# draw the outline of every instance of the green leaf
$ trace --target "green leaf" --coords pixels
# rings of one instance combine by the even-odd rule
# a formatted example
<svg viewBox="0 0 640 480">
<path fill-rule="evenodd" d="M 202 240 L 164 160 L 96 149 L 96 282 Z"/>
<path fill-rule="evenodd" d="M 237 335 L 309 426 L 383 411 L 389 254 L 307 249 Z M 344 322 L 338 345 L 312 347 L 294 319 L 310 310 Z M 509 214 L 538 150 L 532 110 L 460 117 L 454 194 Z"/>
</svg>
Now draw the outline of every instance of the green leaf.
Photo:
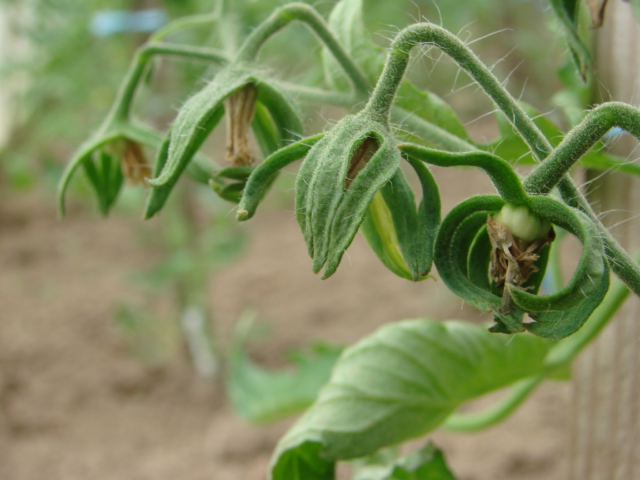
<svg viewBox="0 0 640 480">
<path fill-rule="evenodd" d="M 496 111 L 496 117 L 500 133 L 500 137 L 496 141 L 486 144 L 477 146 L 506 160 L 510 163 L 527 164 L 535 164 L 536 162 L 531 153 L 531 149 L 514 129 L 512 125 L 501 111 Z M 527 115 L 532 118 L 535 124 L 554 147 L 558 145 L 564 136 L 563 132 L 552 122 L 534 109 L 530 105 L 520 102 Z"/>
<path fill-rule="evenodd" d="M 321 387 L 328 381 L 332 369 L 343 348 L 327 345 L 316 345 L 309 351 L 296 351 L 291 356 L 295 364 L 295 369 L 268 370 L 261 367 L 249 358 L 241 345 L 236 345 L 231 356 L 227 383 L 234 410 L 244 419 L 253 422 L 262 422 L 273 421 L 300 412 L 312 404 L 316 398 Z"/>
<path fill-rule="evenodd" d="M 421 91 L 405 78 L 401 84 L 394 104 L 464 140 L 468 140 L 468 134 L 454 111 L 447 103 L 434 93 L 426 91 Z"/>
<path fill-rule="evenodd" d="M 324 134 L 320 134 L 306 138 L 278 150 L 268 157 L 264 162 L 254 169 L 248 179 L 246 179 L 244 188 L 240 200 L 236 217 L 239 221 L 248 220 L 254 215 L 259 204 L 282 168 L 305 156 L 314 144 L 324 137 Z"/>
<path fill-rule="evenodd" d="M 340 0 L 334 7 L 330 15 L 328 23 L 330 28 L 348 54 L 357 61 L 372 85 L 376 82 L 383 67 L 385 56 L 384 51 L 371 40 L 371 36 L 365 27 L 363 19 L 363 0 Z M 330 51 L 325 47 L 322 51 L 322 59 L 325 73 L 325 77 L 332 88 L 342 91 L 347 91 L 351 89 L 351 84 Z"/>
<path fill-rule="evenodd" d="M 593 60 L 588 46 L 583 39 L 581 30 L 583 29 L 580 12 L 580 0 L 549 0 L 553 12 L 559 21 L 569 47 L 572 58 L 578 71 L 585 82 L 587 81 L 591 71 Z"/>
<path fill-rule="evenodd" d="M 399 167 L 401 156 L 394 138 L 384 124 L 370 119 L 365 112 L 344 117 L 334 128 L 312 147 L 302 164 L 296 182 L 296 217 L 303 233 L 309 253 L 313 260 L 313 271 L 317 273 L 324 267 L 323 278 L 327 278 L 335 272 L 344 253 L 352 241 L 365 216 L 376 192 L 390 180 Z"/>
<path fill-rule="evenodd" d="M 424 447 L 402 458 L 393 461 L 387 464 L 371 464 L 357 469 L 355 474 L 352 480 L 456 480 L 447 465 L 443 453 L 431 443 L 427 443 Z"/>
<path fill-rule="evenodd" d="M 420 205 L 416 205 L 415 196 L 402 171 L 398 169 L 390 181 L 380 189 L 369 206 L 367 214 L 361 226 L 361 230 L 367 242 L 387 268 L 399 276 L 415 282 L 427 278 L 432 266 L 434 244 L 440 220 L 440 200 L 437 185 L 430 172 L 421 162 L 407 159 L 417 173 L 423 193 Z"/>
<path fill-rule="evenodd" d="M 425 319 L 398 322 L 385 326 L 345 351 L 334 368 L 331 378 L 314 404 L 281 440 L 272 459 L 272 480 L 288 480 L 292 478 L 323 480 L 333 479 L 335 462 L 372 454 L 381 448 L 423 435 L 436 428 L 464 402 L 540 372 L 549 346 L 548 341 L 529 335 L 509 337 L 494 335 L 480 327 L 461 322 L 441 323 Z"/>
</svg>

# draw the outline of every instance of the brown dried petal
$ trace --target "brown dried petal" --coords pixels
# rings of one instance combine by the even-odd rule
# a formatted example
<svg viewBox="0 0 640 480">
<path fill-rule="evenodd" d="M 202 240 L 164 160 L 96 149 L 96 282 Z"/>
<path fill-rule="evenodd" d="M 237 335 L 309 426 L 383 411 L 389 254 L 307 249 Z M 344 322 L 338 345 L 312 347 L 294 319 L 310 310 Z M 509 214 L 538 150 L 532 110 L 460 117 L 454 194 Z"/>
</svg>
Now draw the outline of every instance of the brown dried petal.
<svg viewBox="0 0 640 480">
<path fill-rule="evenodd" d="M 503 302 L 500 313 L 507 314 L 511 313 L 513 309 L 512 301 L 507 289 L 504 288 L 506 284 L 521 289 L 533 273 L 537 272 L 538 268 L 535 264 L 539 257 L 540 251 L 555 238 L 555 233 L 552 227 L 546 237 L 529 242 L 512 235 L 502 223 L 496 221 L 489 215 L 487 219 L 487 230 L 492 247 L 490 273 L 497 287 L 503 293 Z"/>
<path fill-rule="evenodd" d="M 591 13 L 592 23 L 592 28 L 597 28 L 601 27 L 604 20 L 604 13 L 607 2 L 607 0 L 587 0 L 588 7 Z"/>
<path fill-rule="evenodd" d="M 125 144 L 121 154 L 123 175 L 127 178 L 130 184 L 142 184 L 145 182 L 145 178 L 151 178 L 153 174 L 152 168 L 148 161 L 140 144 L 130 140 L 125 140 Z"/>
<path fill-rule="evenodd" d="M 257 90 L 255 86 L 247 83 L 244 87 L 230 95 L 224 102 L 227 125 L 227 148 L 226 160 L 234 166 L 249 166 L 253 164 L 254 160 L 254 156 L 249 146 L 248 133 L 255 110 L 255 105 L 257 97 Z"/>
<path fill-rule="evenodd" d="M 353 180 L 375 154 L 379 148 L 379 143 L 377 138 L 373 136 L 367 136 L 364 140 L 358 147 L 353 154 L 351 158 L 345 181 L 345 190 L 347 189 Z"/>
</svg>

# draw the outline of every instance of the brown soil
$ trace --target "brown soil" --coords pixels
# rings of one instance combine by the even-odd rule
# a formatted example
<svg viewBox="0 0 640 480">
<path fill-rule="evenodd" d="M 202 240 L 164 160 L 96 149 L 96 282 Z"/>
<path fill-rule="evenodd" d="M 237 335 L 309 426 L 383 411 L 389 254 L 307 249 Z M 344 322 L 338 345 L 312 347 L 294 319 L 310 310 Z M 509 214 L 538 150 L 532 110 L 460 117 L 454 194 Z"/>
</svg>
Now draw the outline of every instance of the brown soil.
<svg viewBox="0 0 640 480">
<path fill-rule="evenodd" d="M 230 412 L 220 386 L 198 377 L 184 359 L 148 364 L 133 356 L 126 341 L 113 323 L 117 304 L 146 295 L 131 283 L 131 273 L 152 265 L 158 253 L 143 250 L 134 233 L 136 221 L 118 215 L 103 221 L 74 204 L 66 220 L 58 222 L 50 195 L 14 195 L 0 206 L 0 480 L 87 479 L 99 480 L 264 479 L 272 449 L 290 421 L 268 426 L 247 426 Z M 270 364 L 282 363 L 282 350 L 317 340 L 352 343 L 388 321 L 422 316 L 484 320 L 478 313 L 447 291 L 439 280 L 411 284 L 386 271 L 359 237 L 335 276 L 323 282 L 313 272 L 291 208 L 285 211 L 260 212 L 246 227 L 252 236 L 247 255 L 218 274 L 211 287 L 211 303 L 221 344 L 227 343 L 235 321 L 246 308 L 253 307 L 273 331 L 257 350 L 258 358 Z M 554 383 L 544 386 L 511 419 L 489 431 L 476 434 L 435 433 L 435 440 L 445 451 L 453 469 L 463 480 L 558 480 L 564 477 L 570 399 L 568 386 Z M 472 179 L 464 182 L 455 181 L 446 193 L 445 212 L 456 198 L 487 186 Z"/>
</svg>

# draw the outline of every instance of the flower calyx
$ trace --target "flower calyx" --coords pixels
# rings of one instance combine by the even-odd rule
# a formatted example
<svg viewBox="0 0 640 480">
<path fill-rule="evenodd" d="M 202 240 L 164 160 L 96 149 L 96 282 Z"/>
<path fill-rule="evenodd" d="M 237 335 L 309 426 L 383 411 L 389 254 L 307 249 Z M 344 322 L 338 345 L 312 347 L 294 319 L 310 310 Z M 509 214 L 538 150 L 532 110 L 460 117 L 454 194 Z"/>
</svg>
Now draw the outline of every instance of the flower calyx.
<svg viewBox="0 0 640 480">
<path fill-rule="evenodd" d="M 184 104 L 164 141 L 165 147 L 159 153 L 156 163 L 155 178 L 148 183 L 154 188 L 149 199 L 145 217 L 150 218 L 162 208 L 173 187 L 184 170 L 222 117 L 226 115 L 227 135 L 226 158 L 233 168 L 252 166 L 255 156 L 249 147 L 248 134 L 249 126 L 253 129 L 263 154 L 266 156 L 299 137 L 302 131 L 302 126 L 297 109 L 286 93 L 268 79 L 258 70 L 243 64 L 231 64 L 216 75 L 213 80 Z M 231 198 L 236 202 L 240 195 L 237 191 Z"/>
<path fill-rule="evenodd" d="M 311 148 L 302 165 L 296 181 L 296 216 L 304 236 L 309 253 L 313 260 L 313 270 L 317 273 L 324 267 L 323 278 L 327 278 L 335 272 L 343 255 L 364 219 L 376 192 L 392 179 L 399 166 L 401 157 L 394 138 L 387 126 L 362 114 L 346 116 L 328 133 Z"/>
<path fill-rule="evenodd" d="M 414 193 L 401 169 L 397 169 L 391 180 L 376 193 L 361 227 L 361 231 L 367 242 L 386 267 L 400 277 L 413 281 L 420 281 L 428 278 L 432 265 L 435 240 L 440 221 L 440 199 L 437 184 L 427 167 L 420 161 L 406 158 L 416 173 L 422 189 L 422 199 L 417 206 Z"/>
<path fill-rule="evenodd" d="M 530 240 L 524 240 L 516 236 L 504 223 L 496 221 L 496 217 L 504 221 L 505 215 L 497 215 L 507 203 L 501 198 L 492 194 L 468 198 L 452 209 L 441 224 L 436 242 L 434 260 L 441 278 L 451 290 L 479 309 L 493 313 L 495 322 L 489 331 L 510 334 L 527 331 L 542 337 L 557 340 L 577 332 L 605 296 L 609 284 L 608 265 L 602 240 L 597 233 L 597 229 L 585 214 L 552 198 L 544 196 L 529 197 L 526 206 L 536 222 L 542 220 L 539 236 Z M 566 230 L 582 243 L 581 257 L 569 281 L 563 287 L 552 293 L 539 294 L 537 291 L 542 280 L 548 257 L 548 244 L 554 238 L 550 228 L 546 230 L 545 222 Z M 524 322 L 525 313 L 533 322 Z"/>
<path fill-rule="evenodd" d="M 514 310 L 514 306 L 510 291 L 512 289 L 528 290 L 534 288 L 530 285 L 525 286 L 533 273 L 538 272 L 539 268 L 536 264 L 543 248 L 551 243 L 555 238 L 555 231 L 549 222 L 541 219 L 535 215 L 525 206 L 516 207 L 506 204 L 498 213 L 492 216 L 487 214 L 486 226 L 491 246 L 491 253 L 490 274 L 496 288 L 502 295 L 502 305 L 499 309 L 499 313 L 509 316 Z"/>
</svg>

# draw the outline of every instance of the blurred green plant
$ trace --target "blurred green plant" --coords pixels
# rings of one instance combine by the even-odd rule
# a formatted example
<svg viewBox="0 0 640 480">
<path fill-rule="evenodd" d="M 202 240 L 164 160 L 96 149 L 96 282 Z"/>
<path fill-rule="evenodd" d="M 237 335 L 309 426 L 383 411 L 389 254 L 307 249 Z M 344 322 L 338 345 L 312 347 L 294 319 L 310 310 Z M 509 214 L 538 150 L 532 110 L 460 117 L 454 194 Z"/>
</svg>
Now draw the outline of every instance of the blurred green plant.
<svg viewBox="0 0 640 480">
<path fill-rule="evenodd" d="M 325 379 L 329 379 L 307 411 L 278 444 L 271 466 L 271 479 L 334 479 L 336 462 L 366 456 L 354 478 L 453 478 L 437 450 L 430 446 L 405 457 L 385 449 L 443 426 L 462 431 L 482 429 L 508 416 L 544 379 L 565 376 L 574 358 L 610 320 L 630 291 L 640 295 L 640 267 L 603 226 L 567 173 L 576 165 L 639 174 L 636 166 L 598 151 L 602 139 L 613 128 L 621 128 L 640 139 L 640 109 L 614 101 L 587 111 L 575 74 L 563 69 L 565 122 L 573 128 L 566 132 L 524 102 L 513 97 L 496 75 L 468 46 L 473 43 L 431 22 L 415 23 L 399 30 L 386 50 L 371 40 L 362 0 L 340 0 L 326 18 L 305 3 L 259 4 L 265 18 L 252 30 L 239 20 L 241 9 L 257 14 L 249 4 L 220 4 L 211 21 L 219 26 L 220 42 L 211 46 L 176 44 L 164 38 L 176 28 L 202 24 L 203 17 L 193 17 L 171 24 L 140 47 L 103 126 L 75 153 L 59 187 L 61 212 L 65 193 L 74 173 L 81 165 L 89 176 L 105 215 L 114 204 L 125 174 L 143 163 L 132 145 L 144 144 L 157 152 L 145 214 L 147 219 L 166 207 L 170 194 L 180 197 L 179 177 L 186 171 L 226 200 L 238 203 L 237 219 L 250 219 L 282 168 L 304 157 L 296 185 L 296 215 L 316 271 L 331 276 L 360 226 L 383 263 L 400 276 L 415 281 L 428 277 L 433 262 L 447 287 L 472 305 L 492 313 L 495 324 L 488 330 L 465 323 L 419 319 L 390 324 L 338 354 L 332 349 L 298 361 L 298 373 L 269 372 L 247 359 L 243 340 L 236 340 L 229 359 L 228 386 L 237 409 L 249 419 L 268 419 L 306 407 Z M 170 128 L 161 133 L 138 125 L 130 113 L 149 61 L 157 55 L 207 59 L 220 65 L 210 81 L 183 104 Z M 472 140 L 454 109 L 437 94 L 406 78 L 412 49 L 447 55 L 493 103 L 500 138 L 488 144 Z M 492 180 L 497 193 L 464 199 L 441 220 L 438 187 L 425 165 L 480 168 Z M 200 235 L 189 228 L 165 268 L 178 285 L 192 325 L 206 325 L 190 306 L 199 305 L 205 281 L 198 261 L 208 255 L 196 246 L 185 253 L 182 246 Z M 556 280 L 552 291 L 539 291 L 546 268 L 557 273 L 557 254 L 550 253 L 556 227 L 576 237 L 582 245 L 581 259 L 566 284 Z M 306 59 L 293 69 L 276 70 L 268 43 L 294 23 L 313 32 L 323 51 L 310 56 L 306 36 L 280 47 L 290 57 L 300 53 Z M 326 132 L 303 138 L 300 104 L 340 106 L 349 113 Z M 203 168 L 196 155 L 222 117 L 227 121 L 227 150 L 232 166 Z M 554 11 L 570 31 L 569 43 L 578 76 L 588 80 L 588 67 L 573 2 L 556 2 Z M 507 386 L 511 392 L 493 407 L 474 416 L 455 413 L 464 402 Z M 423 195 L 419 204 L 398 165 L 406 160 L 418 174 Z M 251 127 L 265 161 L 254 167 L 257 156 L 247 140 Z M 518 162 L 538 165 L 522 179 L 512 166 Z M 202 352 L 214 346 L 214 341 L 196 342 L 189 344 Z M 393 17 L 388 1 L 377 12 Z M 192 226 L 189 207 L 178 213 Z M 610 270 L 624 283 L 609 284 Z M 133 178 L 147 177 L 149 172 L 140 170 Z M 211 338 L 201 330 L 194 338 Z"/>
</svg>

